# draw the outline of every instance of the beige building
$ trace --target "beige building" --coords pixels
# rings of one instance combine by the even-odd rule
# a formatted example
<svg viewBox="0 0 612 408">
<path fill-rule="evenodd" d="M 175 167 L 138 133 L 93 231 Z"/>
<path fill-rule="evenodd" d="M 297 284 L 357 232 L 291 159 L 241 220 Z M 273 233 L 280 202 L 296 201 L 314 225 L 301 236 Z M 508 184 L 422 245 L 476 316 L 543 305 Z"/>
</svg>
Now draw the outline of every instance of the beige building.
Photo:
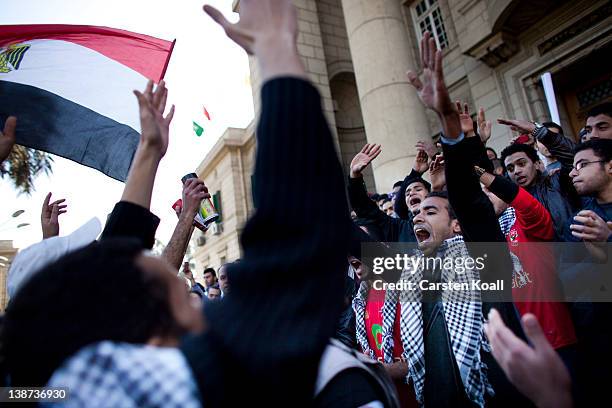
<svg viewBox="0 0 612 408">
<path fill-rule="evenodd" d="M 505 117 L 544 121 L 551 120 L 541 77 L 548 72 L 552 76 L 561 123 L 569 137 L 575 137 L 584 122 L 585 112 L 594 105 L 612 99 L 612 36 L 612 1 L 605 0 L 293 0 L 298 9 L 299 29 L 298 47 L 310 77 L 320 90 L 325 112 L 337 143 L 339 156 L 346 171 L 352 157 L 366 143 L 381 143 L 384 151 L 373 163 L 372 169 L 365 177 L 370 191 L 389 192 L 395 181 L 402 180 L 411 167 L 415 152 L 414 145 L 418 140 L 438 137 L 440 130 L 435 117 L 423 108 L 405 76 L 407 70 L 420 71 L 418 44 L 423 32 L 430 31 L 444 52 L 444 70 L 452 98 L 468 102 L 473 107 L 483 107 L 490 119 Z M 255 145 L 254 136 L 255 124 L 245 129 L 228 129 L 199 167 L 198 173 L 213 191 L 221 191 L 223 220 L 215 234 L 209 231 L 194 254 L 198 266 L 213 265 L 239 257 L 238 236 L 248 216 L 253 210 L 250 189 Z M 509 129 L 495 124 L 489 145 L 499 152 L 513 136 Z M 256 113 L 259 105 L 259 77 L 256 64 L 251 63 L 251 78 Z M 239 1 L 235 1 L 235 9 L 239 12 Z"/>
<path fill-rule="evenodd" d="M 18 249 L 13 247 L 13 241 L 7 240 L 0 240 L 0 313 L 3 313 L 8 303 L 7 283 L 8 271 L 10 267 L 11 263 L 18 251 Z"/>
</svg>

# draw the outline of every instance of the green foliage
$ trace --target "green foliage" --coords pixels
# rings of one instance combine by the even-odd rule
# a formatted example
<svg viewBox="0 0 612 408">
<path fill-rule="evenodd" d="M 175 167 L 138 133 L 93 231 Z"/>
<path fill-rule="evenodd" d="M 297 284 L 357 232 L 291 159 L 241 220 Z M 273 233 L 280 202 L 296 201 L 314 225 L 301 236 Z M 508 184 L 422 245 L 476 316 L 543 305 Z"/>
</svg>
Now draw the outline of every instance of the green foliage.
<svg viewBox="0 0 612 408">
<path fill-rule="evenodd" d="M 15 145 L 6 161 L 0 165 L 0 177 L 4 178 L 7 177 L 12 180 L 15 188 L 21 193 L 30 194 L 34 189 L 34 179 L 42 173 L 47 174 L 52 173 L 52 167 L 53 159 L 50 154 L 38 150 L 32 149 L 19 145 Z"/>
</svg>

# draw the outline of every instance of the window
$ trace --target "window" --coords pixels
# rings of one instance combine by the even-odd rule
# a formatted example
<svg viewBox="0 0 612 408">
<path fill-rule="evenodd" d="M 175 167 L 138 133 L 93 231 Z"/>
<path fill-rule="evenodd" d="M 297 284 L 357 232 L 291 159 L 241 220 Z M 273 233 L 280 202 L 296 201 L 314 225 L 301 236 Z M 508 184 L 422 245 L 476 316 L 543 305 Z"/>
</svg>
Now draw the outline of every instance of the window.
<svg viewBox="0 0 612 408">
<path fill-rule="evenodd" d="M 411 10 L 417 32 L 419 42 L 425 32 L 430 32 L 437 43 L 438 48 L 442 49 L 448 47 L 449 43 L 440 8 L 437 0 L 418 0 Z"/>
</svg>

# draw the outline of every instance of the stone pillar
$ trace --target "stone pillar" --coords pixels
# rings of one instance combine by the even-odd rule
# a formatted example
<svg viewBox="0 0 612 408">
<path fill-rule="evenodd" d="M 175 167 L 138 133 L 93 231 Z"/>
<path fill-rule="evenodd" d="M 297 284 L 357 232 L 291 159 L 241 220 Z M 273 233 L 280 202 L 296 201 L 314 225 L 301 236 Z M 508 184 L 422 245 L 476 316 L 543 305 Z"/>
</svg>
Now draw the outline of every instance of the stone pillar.
<svg viewBox="0 0 612 408">
<path fill-rule="evenodd" d="M 390 192 L 394 182 L 405 177 L 412 165 L 416 151 L 413 147 L 417 141 L 431 136 L 425 110 L 407 79 L 405 74 L 408 69 L 414 71 L 418 68 L 411 50 L 413 45 L 408 34 L 402 16 L 400 0 L 342 0 L 342 3 L 361 106 L 368 142 L 382 144 L 383 152 L 373 163 L 374 175 L 378 192 Z"/>
</svg>

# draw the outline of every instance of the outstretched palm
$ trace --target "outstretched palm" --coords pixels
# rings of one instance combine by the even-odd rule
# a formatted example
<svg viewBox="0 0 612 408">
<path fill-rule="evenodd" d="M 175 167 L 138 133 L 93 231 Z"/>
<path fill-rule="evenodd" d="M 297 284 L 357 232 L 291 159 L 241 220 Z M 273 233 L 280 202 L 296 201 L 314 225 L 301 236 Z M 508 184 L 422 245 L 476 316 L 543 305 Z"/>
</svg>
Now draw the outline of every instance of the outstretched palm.
<svg viewBox="0 0 612 408">
<path fill-rule="evenodd" d="M 360 177 L 363 170 L 382 152 L 381 145 L 373 144 L 366 144 L 362 149 L 352 160 L 350 166 L 351 177 L 353 178 Z"/>
<path fill-rule="evenodd" d="M 408 78 L 411 84 L 416 88 L 418 96 L 424 105 L 441 115 L 454 111 L 453 105 L 450 99 L 448 91 L 445 85 L 442 64 L 442 55 L 441 51 L 437 49 L 436 43 L 429 32 L 426 32 L 421 42 L 421 60 L 423 68 L 423 72 L 422 81 L 412 70 L 407 73 Z"/>
<path fill-rule="evenodd" d="M 173 117 L 175 108 L 173 104 L 167 116 L 163 116 L 166 104 L 168 92 L 163 79 L 153 92 L 153 82 L 149 81 L 143 94 L 138 91 L 134 91 L 139 103 L 141 127 L 141 140 L 149 146 L 158 149 L 161 157 L 163 157 L 167 151 L 169 138 L 169 126 Z"/>
<path fill-rule="evenodd" d="M 226 34 L 249 54 L 258 54 L 258 50 L 266 46 L 266 42 L 283 35 L 288 35 L 294 39 L 297 35 L 297 16 L 296 9 L 290 0 L 241 0 L 240 5 L 240 21 L 234 24 L 229 22 L 220 11 L 209 5 L 204 6 L 205 12 L 225 30 Z"/>
</svg>

